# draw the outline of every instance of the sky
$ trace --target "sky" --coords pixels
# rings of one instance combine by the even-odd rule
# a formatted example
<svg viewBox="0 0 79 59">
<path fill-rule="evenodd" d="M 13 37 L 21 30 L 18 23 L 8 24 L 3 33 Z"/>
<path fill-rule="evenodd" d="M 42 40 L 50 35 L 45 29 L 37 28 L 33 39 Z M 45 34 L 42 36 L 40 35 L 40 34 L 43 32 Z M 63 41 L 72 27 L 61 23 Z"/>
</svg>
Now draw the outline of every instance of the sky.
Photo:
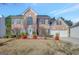
<svg viewBox="0 0 79 59">
<path fill-rule="evenodd" d="M 47 15 L 51 17 L 51 18 L 56 17 L 56 18 L 63 17 L 67 20 L 70 20 L 74 22 L 74 23 L 79 21 L 79 3 L 0 3 L 0 15 L 4 15 L 5 17 L 11 15 L 21 15 L 26 9 L 30 7 L 35 11 L 36 11 L 38 15 Z"/>
</svg>

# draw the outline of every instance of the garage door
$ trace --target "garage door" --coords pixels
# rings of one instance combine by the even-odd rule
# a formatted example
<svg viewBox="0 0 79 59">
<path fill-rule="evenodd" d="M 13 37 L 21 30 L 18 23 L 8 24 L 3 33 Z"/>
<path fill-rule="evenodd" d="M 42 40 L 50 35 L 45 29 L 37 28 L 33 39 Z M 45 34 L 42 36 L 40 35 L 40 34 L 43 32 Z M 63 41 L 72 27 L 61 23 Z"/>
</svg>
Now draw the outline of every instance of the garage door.
<svg viewBox="0 0 79 59">
<path fill-rule="evenodd" d="M 63 37 L 68 37 L 68 33 L 67 30 L 50 30 L 49 34 L 50 32 L 50 35 L 55 35 L 56 33 L 60 33 L 60 36 Z"/>
</svg>

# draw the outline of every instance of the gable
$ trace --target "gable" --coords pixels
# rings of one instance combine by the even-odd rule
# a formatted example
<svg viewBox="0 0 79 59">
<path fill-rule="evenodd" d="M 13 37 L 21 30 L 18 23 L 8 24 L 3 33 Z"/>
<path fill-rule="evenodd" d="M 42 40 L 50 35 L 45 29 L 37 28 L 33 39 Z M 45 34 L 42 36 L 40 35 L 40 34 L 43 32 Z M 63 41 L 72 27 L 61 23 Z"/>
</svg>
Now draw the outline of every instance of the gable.
<svg viewBox="0 0 79 59">
<path fill-rule="evenodd" d="M 65 23 L 65 21 L 61 19 L 58 20 L 62 22 L 62 26 L 63 25 L 67 27 L 69 26 Z"/>
<path fill-rule="evenodd" d="M 58 19 L 52 22 L 52 26 L 62 25 L 68 27 L 68 26 L 62 19 Z"/>
<path fill-rule="evenodd" d="M 24 15 L 28 13 L 32 13 L 36 15 L 38 14 L 31 8 L 29 8 L 23 12 L 23 16 Z"/>
<path fill-rule="evenodd" d="M 30 8 L 28 9 L 24 12 L 24 19 L 27 19 L 28 17 L 32 17 L 34 21 L 35 20 L 37 19 L 37 13 L 32 9 Z"/>
<path fill-rule="evenodd" d="M 68 29 L 68 25 L 61 19 L 59 19 L 55 20 L 53 23 L 52 21 L 52 25 L 50 27 L 51 29 L 56 30 L 67 30 Z"/>
</svg>

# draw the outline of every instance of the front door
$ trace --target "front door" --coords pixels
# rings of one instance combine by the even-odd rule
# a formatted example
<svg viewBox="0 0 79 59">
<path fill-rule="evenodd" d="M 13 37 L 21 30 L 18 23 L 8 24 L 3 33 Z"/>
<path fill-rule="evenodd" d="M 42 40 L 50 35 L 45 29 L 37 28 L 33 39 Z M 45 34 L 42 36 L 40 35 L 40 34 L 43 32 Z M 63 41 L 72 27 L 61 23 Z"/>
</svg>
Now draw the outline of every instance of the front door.
<svg viewBox="0 0 79 59">
<path fill-rule="evenodd" d="M 28 34 L 29 38 L 32 38 L 33 32 L 33 30 L 32 25 L 29 25 L 28 28 Z"/>
<path fill-rule="evenodd" d="M 31 16 L 30 15 L 27 19 L 28 31 L 29 38 L 32 38 L 33 30 L 32 26 L 33 24 L 33 20 Z"/>
</svg>

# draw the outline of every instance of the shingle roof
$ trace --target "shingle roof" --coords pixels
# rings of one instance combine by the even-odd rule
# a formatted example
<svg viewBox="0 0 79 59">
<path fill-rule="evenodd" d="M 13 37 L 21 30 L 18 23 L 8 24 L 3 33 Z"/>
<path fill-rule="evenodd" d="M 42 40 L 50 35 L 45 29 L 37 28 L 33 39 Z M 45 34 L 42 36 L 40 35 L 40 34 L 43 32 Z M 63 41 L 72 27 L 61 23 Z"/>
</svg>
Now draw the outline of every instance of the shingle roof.
<svg viewBox="0 0 79 59">
<path fill-rule="evenodd" d="M 37 18 L 46 18 L 50 19 L 51 18 L 47 15 L 37 15 Z"/>
<path fill-rule="evenodd" d="M 23 15 L 29 11 L 30 10 L 31 10 L 36 14 L 38 13 L 30 7 L 29 7 L 21 14 Z"/>
<path fill-rule="evenodd" d="M 36 15 L 39 17 L 50 17 L 47 15 Z"/>
<path fill-rule="evenodd" d="M 15 19 L 19 19 L 20 17 L 20 19 L 23 18 L 23 15 L 12 15 L 11 18 Z"/>
<path fill-rule="evenodd" d="M 10 15 L 14 17 L 15 16 L 24 16 L 22 15 Z"/>
</svg>

